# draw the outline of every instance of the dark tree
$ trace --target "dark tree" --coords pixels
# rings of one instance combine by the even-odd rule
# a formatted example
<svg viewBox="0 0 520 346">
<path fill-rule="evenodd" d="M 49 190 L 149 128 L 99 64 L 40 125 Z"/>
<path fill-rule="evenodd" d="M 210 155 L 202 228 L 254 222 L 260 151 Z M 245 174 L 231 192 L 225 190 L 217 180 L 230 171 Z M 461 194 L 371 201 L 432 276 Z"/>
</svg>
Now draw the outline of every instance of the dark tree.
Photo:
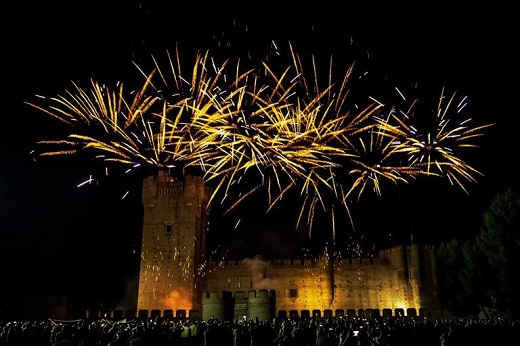
<svg viewBox="0 0 520 346">
<path fill-rule="evenodd" d="M 492 302 L 492 308 L 511 317 L 512 314 L 518 315 L 520 311 L 520 201 L 520 195 L 510 189 L 497 195 L 492 202 L 490 207 L 483 215 L 483 225 L 476 239 L 477 247 L 487 260 L 487 294 Z"/>
<path fill-rule="evenodd" d="M 441 288 L 441 298 L 443 302 L 443 307 L 455 315 L 465 314 L 467 312 L 461 308 L 460 298 L 463 293 L 463 288 L 460 281 L 458 268 L 460 268 L 463 262 L 459 242 L 455 239 L 453 239 L 448 242 L 444 242 L 440 244 L 437 250 L 437 256 Z"/>
<path fill-rule="evenodd" d="M 475 241 L 467 241 L 461 248 L 463 263 L 458 269 L 458 275 L 463 291 L 460 297 L 460 303 L 464 311 L 469 314 L 478 314 L 482 307 L 489 306 L 490 301 L 487 294 L 488 288 L 492 283 L 488 280 L 490 268 L 485 257 L 475 244 Z"/>
<path fill-rule="evenodd" d="M 484 213 L 482 226 L 474 241 L 466 241 L 462 243 L 455 239 L 440 244 L 437 253 L 443 306 L 454 315 L 462 316 L 476 313 L 480 311 L 491 316 L 517 317 L 520 311 L 520 245 L 520 195 L 509 189 L 504 192 L 496 194 L 488 210 Z"/>
</svg>

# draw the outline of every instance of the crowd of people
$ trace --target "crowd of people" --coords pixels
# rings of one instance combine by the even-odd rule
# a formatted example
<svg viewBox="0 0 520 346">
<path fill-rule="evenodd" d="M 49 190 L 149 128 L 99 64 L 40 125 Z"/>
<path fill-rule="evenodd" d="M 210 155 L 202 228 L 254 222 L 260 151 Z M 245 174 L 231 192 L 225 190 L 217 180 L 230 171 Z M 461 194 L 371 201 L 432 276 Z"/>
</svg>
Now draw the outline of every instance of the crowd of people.
<svg viewBox="0 0 520 346">
<path fill-rule="evenodd" d="M 168 346 L 256 346 L 279 345 L 304 346 L 397 345 L 402 346 L 413 345 L 430 346 L 463 345 L 508 344 L 520 334 L 520 321 L 507 319 L 483 319 L 461 318 L 439 319 L 416 317 L 411 318 L 399 317 L 370 318 L 344 317 L 331 319 L 301 319 L 275 318 L 271 320 L 247 319 L 232 321 L 223 321 L 212 318 L 206 321 L 164 319 L 127 319 L 116 321 L 107 319 L 53 320 L 0 321 L 0 346 Z"/>
</svg>

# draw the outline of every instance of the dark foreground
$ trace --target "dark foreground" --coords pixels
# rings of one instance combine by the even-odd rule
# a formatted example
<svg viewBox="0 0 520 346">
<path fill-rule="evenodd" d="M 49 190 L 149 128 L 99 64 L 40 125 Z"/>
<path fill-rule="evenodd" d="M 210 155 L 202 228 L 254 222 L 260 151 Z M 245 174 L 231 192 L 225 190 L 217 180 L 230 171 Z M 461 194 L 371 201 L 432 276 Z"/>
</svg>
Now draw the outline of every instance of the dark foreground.
<svg viewBox="0 0 520 346">
<path fill-rule="evenodd" d="M 212 319 L 205 321 L 177 321 L 165 319 L 153 320 L 144 320 L 140 319 L 115 321 L 103 319 L 93 320 L 65 320 L 0 321 L 0 346 L 117 346 L 124 345 L 171 346 L 175 345 L 186 346 L 251 346 L 282 345 L 309 346 L 380 345 L 422 345 L 464 345 L 507 344 L 520 334 L 520 321 L 501 319 L 436 319 L 392 317 L 366 319 L 362 318 L 348 317 L 337 319 L 308 319 L 294 320 L 277 318 L 268 321 L 252 320 L 243 320 L 231 322 Z"/>
</svg>

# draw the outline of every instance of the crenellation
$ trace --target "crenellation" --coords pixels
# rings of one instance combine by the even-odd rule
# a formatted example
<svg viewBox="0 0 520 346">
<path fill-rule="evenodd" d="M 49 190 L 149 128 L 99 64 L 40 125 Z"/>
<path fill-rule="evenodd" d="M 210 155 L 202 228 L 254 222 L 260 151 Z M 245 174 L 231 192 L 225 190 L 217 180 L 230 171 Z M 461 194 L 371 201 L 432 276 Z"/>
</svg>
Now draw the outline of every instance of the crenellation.
<svg viewBox="0 0 520 346">
<path fill-rule="evenodd" d="M 143 202 L 144 212 L 140 278 L 139 283 L 138 310 L 201 311 L 203 319 L 213 316 L 225 319 L 260 316 L 267 318 L 275 316 L 283 312 L 302 315 L 330 314 L 332 310 L 371 314 L 384 309 L 399 312 L 433 310 L 439 308 L 434 253 L 434 248 L 415 245 L 399 246 L 382 250 L 374 257 L 329 260 L 325 255 L 315 259 L 290 258 L 286 259 L 265 259 L 260 255 L 245 259 L 206 261 L 206 218 L 209 212 L 207 204 L 211 191 L 198 176 L 185 176 L 183 181 L 175 180 L 163 172 L 154 177 L 150 177 L 143 182 Z"/>
</svg>

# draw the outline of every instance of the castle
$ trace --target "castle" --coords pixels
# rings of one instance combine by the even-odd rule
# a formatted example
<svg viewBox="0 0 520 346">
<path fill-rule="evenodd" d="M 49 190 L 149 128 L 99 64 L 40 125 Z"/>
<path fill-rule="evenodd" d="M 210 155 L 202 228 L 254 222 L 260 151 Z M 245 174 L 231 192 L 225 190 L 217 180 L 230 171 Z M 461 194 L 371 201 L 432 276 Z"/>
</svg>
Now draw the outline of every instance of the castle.
<svg viewBox="0 0 520 346">
<path fill-rule="evenodd" d="M 176 179 L 162 171 L 143 180 L 142 200 L 144 209 L 143 229 L 137 309 L 139 316 L 156 316 L 201 319 L 216 318 L 226 320 L 236 320 L 244 318 L 302 317 L 379 316 L 430 316 L 441 311 L 437 287 L 434 251 L 432 247 L 415 245 L 399 246 L 380 251 L 376 258 L 337 260 L 322 258 L 314 260 L 263 260 L 260 256 L 239 261 L 206 261 L 206 230 L 209 211 L 206 207 L 212 191 L 200 177 L 187 175 L 182 180 Z"/>
</svg>

